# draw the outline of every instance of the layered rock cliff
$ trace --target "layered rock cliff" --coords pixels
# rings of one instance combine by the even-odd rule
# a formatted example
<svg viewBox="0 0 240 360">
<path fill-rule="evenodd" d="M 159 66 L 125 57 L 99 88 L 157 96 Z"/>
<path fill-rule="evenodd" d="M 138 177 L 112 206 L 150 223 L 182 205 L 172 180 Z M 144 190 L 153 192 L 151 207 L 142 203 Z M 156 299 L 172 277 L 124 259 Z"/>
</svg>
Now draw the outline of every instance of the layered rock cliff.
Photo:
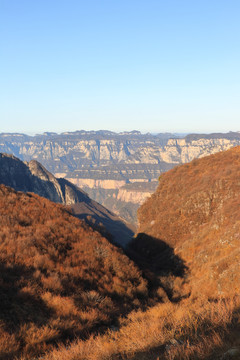
<svg viewBox="0 0 240 360">
<path fill-rule="evenodd" d="M 136 209 L 142 202 L 145 195 L 133 193 L 125 190 L 125 185 L 135 182 L 149 182 L 156 181 L 160 174 L 180 164 L 234 147 L 240 144 L 240 132 L 221 134 L 194 134 L 181 137 L 170 134 L 142 134 L 138 131 L 119 133 L 107 131 L 78 131 L 76 132 L 59 134 L 53 133 L 47 133 L 31 137 L 23 134 L 0 134 L 0 151 L 10 153 L 26 161 L 34 159 L 42 163 L 55 177 L 67 179 L 87 192 L 95 200 L 115 211 L 129 221 L 136 221 Z"/>
<path fill-rule="evenodd" d="M 216 152 L 223 151 L 240 144 L 240 133 L 217 134 L 203 135 L 189 135 L 183 138 L 177 138 L 172 134 L 160 134 L 156 135 L 146 134 L 142 134 L 138 132 L 122 133 L 119 134 L 107 131 L 91 132 L 80 131 L 72 133 L 57 134 L 51 133 L 32 137 L 21 134 L 0 134 L 0 152 L 7 152 L 19 157 L 20 159 L 28 161 L 32 159 L 40 161 L 49 171 L 62 177 L 81 179 L 108 180 L 119 180 L 127 182 L 132 179 L 157 179 L 160 173 L 167 170 L 176 164 L 189 162 L 194 158 L 202 157 Z M 92 186 L 99 186 L 94 182 Z"/>
<path fill-rule="evenodd" d="M 139 205 L 143 204 L 146 199 L 150 197 L 155 190 L 156 190 L 158 183 L 157 181 L 154 181 L 150 182 L 136 182 L 128 184 L 120 188 L 118 192 L 116 197 L 118 201 L 129 202 Z"/>
</svg>

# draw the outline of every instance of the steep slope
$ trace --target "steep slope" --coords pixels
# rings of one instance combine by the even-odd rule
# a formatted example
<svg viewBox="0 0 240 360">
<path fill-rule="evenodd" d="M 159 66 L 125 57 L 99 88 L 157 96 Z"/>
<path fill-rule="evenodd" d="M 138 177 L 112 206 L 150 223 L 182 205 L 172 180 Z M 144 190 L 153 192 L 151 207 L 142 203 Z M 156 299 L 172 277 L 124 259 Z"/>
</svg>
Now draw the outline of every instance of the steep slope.
<svg viewBox="0 0 240 360">
<path fill-rule="evenodd" d="M 88 198 L 87 194 L 69 182 L 63 179 L 59 180 L 57 179 L 38 162 L 32 159 L 29 163 L 23 162 L 11 154 L 0 154 L 0 183 L 12 187 L 17 191 L 34 192 L 41 196 L 45 197 L 52 201 L 70 205 L 80 201 L 84 201 Z"/>
<path fill-rule="evenodd" d="M 158 189 L 150 199 L 146 201 L 139 211 L 139 233 L 130 246 L 130 253 L 140 265 L 150 280 L 157 276 L 160 286 L 158 290 L 162 295 L 162 288 L 169 290 L 169 301 L 161 302 L 145 311 L 132 312 L 120 322 L 118 329 L 85 341 L 76 341 L 67 348 L 63 346 L 45 355 L 44 360 L 87 360 L 122 360 L 126 359 L 137 360 L 227 360 L 240 358 L 240 235 L 240 146 L 231 150 L 197 160 L 185 165 L 177 167 L 160 177 Z"/>
<path fill-rule="evenodd" d="M 83 191 L 65 179 L 61 178 L 57 179 L 38 162 L 34 160 L 24 163 L 20 160 L 12 155 L 0 153 L 0 184 L 12 187 L 18 191 L 33 192 L 50 200 L 61 204 L 69 205 L 72 209 L 75 215 L 88 221 L 87 222 L 106 234 L 107 230 L 112 236 L 114 241 L 122 245 L 128 242 L 131 238 L 135 229 L 134 227 L 124 222 L 124 221 L 101 205 L 89 198 L 89 196 Z"/>
<path fill-rule="evenodd" d="M 122 251 L 112 245 L 84 222 L 74 217 L 61 205 L 52 202 L 35 194 L 16 192 L 10 188 L 0 184 L 0 267 L 1 271 L 0 286 L 0 355 L 1 359 L 12 359 L 23 353 L 29 360 L 49 349 L 58 342 L 64 342 L 77 336 L 85 339 L 96 330 L 100 332 L 110 325 L 116 323 L 120 314 L 125 314 L 139 304 L 138 299 L 144 299 L 147 294 L 146 282 L 134 264 L 124 255 Z"/>
<path fill-rule="evenodd" d="M 139 223 L 138 236 L 131 245 L 153 264 L 160 272 L 165 261 L 161 255 L 165 244 L 174 250 L 175 255 L 179 257 L 180 263 L 188 268 L 188 281 L 193 295 L 205 294 L 210 297 L 234 295 L 240 293 L 240 201 L 240 146 L 230 150 L 206 157 L 175 168 L 160 176 L 158 189 L 144 204 L 138 211 Z"/>
<path fill-rule="evenodd" d="M 143 312 L 139 311 L 131 313 L 121 321 L 119 330 L 110 332 L 85 341 L 77 341 L 68 346 L 55 349 L 44 357 L 45 360 L 87 360 L 122 360 L 126 359 L 137 360 L 215 360 L 240 359 L 240 278 L 239 274 L 240 254 L 240 147 L 195 161 L 178 167 L 160 176 L 158 189 L 150 199 L 146 201 L 139 211 L 139 233 L 130 246 L 130 253 L 140 265 L 149 279 L 158 276 L 160 286 L 158 290 L 162 295 L 162 287 L 169 290 L 170 300 L 156 305 Z M 180 296 L 176 296 L 176 291 Z"/>
</svg>

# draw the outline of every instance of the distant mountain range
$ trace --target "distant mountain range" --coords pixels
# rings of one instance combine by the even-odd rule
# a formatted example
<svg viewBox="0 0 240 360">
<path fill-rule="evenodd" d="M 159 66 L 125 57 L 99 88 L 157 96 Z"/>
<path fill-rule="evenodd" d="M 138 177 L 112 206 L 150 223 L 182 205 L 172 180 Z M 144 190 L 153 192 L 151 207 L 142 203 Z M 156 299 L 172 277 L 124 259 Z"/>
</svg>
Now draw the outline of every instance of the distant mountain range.
<svg viewBox="0 0 240 360">
<path fill-rule="evenodd" d="M 150 134 L 142 134 L 138 131 L 116 133 L 109 131 L 86 131 L 80 131 L 57 134 L 52 132 L 34 136 L 30 136 L 22 134 L 0 134 L 0 151 L 12 154 L 24 161 L 37 160 L 57 178 L 65 178 L 85 191 L 94 199 L 128 221 L 136 224 L 136 210 L 145 200 L 153 190 L 152 182 L 156 183 L 160 174 L 179 164 L 187 163 L 195 158 L 199 158 L 240 145 L 240 132 L 205 134 L 192 134 L 185 136 L 170 133 Z M 127 185 L 135 182 L 144 183 L 140 191 Z"/>
</svg>

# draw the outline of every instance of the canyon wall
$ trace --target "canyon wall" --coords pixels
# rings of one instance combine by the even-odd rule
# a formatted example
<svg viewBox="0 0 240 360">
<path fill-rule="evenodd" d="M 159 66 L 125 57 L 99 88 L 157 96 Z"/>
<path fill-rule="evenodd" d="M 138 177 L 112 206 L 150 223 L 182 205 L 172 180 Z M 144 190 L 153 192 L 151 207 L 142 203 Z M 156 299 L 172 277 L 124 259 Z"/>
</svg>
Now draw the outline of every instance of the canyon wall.
<svg viewBox="0 0 240 360">
<path fill-rule="evenodd" d="M 22 134 L 0 134 L 0 151 L 12 154 L 24 161 L 36 160 L 42 163 L 46 168 L 58 178 L 64 178 L 78 186 L 88 193 L 95 200 L 101 203 L 126 218 L 125 213 L 126 204 L 131 204 L 135 212 L 133 218 L 136 223 L 136 207 L 143 203 L 146 198 L 152 193 L 152 182 L 157 181 L 160 175 L 177 165 L 186 163 L 196 158 L 201 158 L 208 155 L 227 150 L 240 144 L 240 132 L 232 132 L 225 134 L 193 134 L 181 137 L 173 134 L 142 134 L 137 131 L 118 133 L 107 131 L 79 131 L 59 134 L 53 133 L 44 133 L 43 135 L 29 136 Z M 136 183 L 145 183 L 143 189 L 133 191 L 127 186 Z M 131 211 L 128 206 L 128 222 L 131 217 Z"/>
</svg>

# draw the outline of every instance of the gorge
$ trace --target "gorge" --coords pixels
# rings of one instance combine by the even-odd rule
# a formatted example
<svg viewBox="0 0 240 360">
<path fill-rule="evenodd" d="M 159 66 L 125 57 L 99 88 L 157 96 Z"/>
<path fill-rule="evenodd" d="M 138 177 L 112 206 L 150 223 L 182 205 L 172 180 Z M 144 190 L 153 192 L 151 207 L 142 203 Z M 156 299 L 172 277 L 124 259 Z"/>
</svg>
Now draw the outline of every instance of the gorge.
<svg viewBox="0 0 240 360">
<path fill-rule="evenodd" d="M 11 153 L 24 161 L 37 160 L 56 177 L 65 178 L 88 193 L 90 197 L 108 208 L 129 222 L 137 224 L 136 210 L 156 188 L 156 182 L 161 174 L 177 165 L 189 162 L 195 158 L 199 158 L 240 145 L 240 132 L 205 134 L 192 134 L 184 136 L 176 134 L 165 133 L 161 134 L 142 134 L 137 131 L 118 133 L 107 131 L 83 131 L 69 132 L 60 134 L 54 133 L 46 133 L 42 135 L 30 136 L 22 134 L 16 134 L 4 133 L 0 134 L 0 152 Z"/>
</svg>

